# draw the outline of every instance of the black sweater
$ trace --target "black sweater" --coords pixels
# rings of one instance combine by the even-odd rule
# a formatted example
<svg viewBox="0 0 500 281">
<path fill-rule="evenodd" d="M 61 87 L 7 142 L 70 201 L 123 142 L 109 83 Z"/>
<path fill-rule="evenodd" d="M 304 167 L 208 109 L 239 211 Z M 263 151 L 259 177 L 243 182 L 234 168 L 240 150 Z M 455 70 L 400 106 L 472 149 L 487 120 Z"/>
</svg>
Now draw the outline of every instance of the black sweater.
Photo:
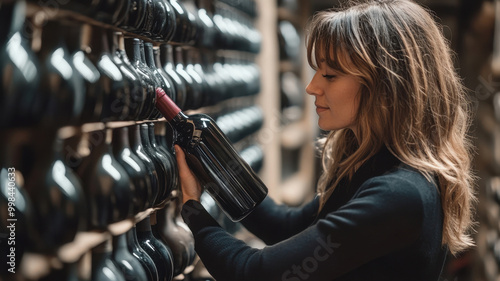
<svg viewBox="0 0 500 281">
<path fill-rule="evenodd" d="M 182 212 L 183 218 L 194 234 L 196 251 L 211 274 L 218 281 L 289 281 L 312 280 L 316 281 L 331 280 L 438 281 L 446 256 L 446 248 L 441 246 L 442 226 L 443 217 L 439 193 L 434 181 L 429 182 L 421 173 L 401 163 L 387 149 L 383 149 L 361 166 L 350 181 L 342 180 L 326 203 L 321 212 L 317 214 L 319 204 L 317 198 L 301 208 L 291 208 L 276 204 L 268 197 L 243 221 L 243 225 L 268 245 L 262 249 L 251 248 L 225 231 L 206 211 L 200 203 L 190 200 L 184 204 Z"/>
</svg>

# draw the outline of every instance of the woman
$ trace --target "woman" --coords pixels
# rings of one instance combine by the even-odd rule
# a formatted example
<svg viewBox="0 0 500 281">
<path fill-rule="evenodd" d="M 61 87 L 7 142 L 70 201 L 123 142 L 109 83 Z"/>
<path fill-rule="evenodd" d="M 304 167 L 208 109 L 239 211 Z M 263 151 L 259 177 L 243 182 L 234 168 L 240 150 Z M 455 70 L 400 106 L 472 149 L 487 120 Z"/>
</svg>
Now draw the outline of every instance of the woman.
<svg viewBox="0 0 500 281">
<path fill-rule="evenodd" d="M 279 205 L 267 198 L 241 223 L 269 245 L 262 249 L 253 249 L 225 232 L 207 213 L 199 203 L 201 188 L 186 164 L 183 152 L 176 146 L 184 199 L 183 216 L 194 234 L 197 252 L 209 271 L 218 281 L 269 280 L 419 280 L 423 281 L 438 280 L 448 251 L 454 255 L 474 244 L 469 236 L 474 198 L 470 156 L 471 144 L 467 136 L 469 116 L 464 89 L 454 69 L 449 49 L 434 20 L 426 10 L 411 1 L 401 0 L 378 0 L 351 6 L 335 11 L 327 11 L 316 14 L 311 21 L 307 46 L 309 64 L 317 71 L 305 91 L 315 97 L 319 127 L 330 132 L 323 142 L 324 173 L 320 179 L 317 198 L 303 207 L 294 209 Z"/>
</svg>

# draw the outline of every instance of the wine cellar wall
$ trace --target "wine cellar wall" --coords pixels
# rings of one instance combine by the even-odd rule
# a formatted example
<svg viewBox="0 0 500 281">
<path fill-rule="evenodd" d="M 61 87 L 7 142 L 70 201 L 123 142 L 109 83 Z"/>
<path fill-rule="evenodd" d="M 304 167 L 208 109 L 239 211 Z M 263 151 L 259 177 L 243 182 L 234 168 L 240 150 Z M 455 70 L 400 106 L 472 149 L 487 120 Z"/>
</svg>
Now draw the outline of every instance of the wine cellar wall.
<svg viewBox="0 0 500 281">
<path fill-rule="evenodd" d="M 178 173 L 173 146 L 175 132 L 156 109 L 156 89 L 161 88 L 186 114 L 205 113 L 214 119 L 244 160 L 271 188 L 276 180 L 269 176 L 277 171 L 272 161 L 280 161 L 273 152 L 283 126 L 270 127 L 269 119 L 280 113 L 277 107 L 270 112 L 267 100 L 278 92 L 267 85 L 265 59 L 276 46 L 266 46 L 262 24 L 271 1 L 202 0 L 24 1 L 0 1 L 0 64 L 2 71 L 0 86 L 0 252 L 9 254 L 0 256 L 0 280 L 212 280 L 195 253 L 192 234 L 179 216 L 181 203 Z M 241 226 L 227 218 L 211 197 L 203 193 L 202 204 L 231 233 L 238 235 Z M 269 193 L 273 194 L 280 183 L 279 179 Z M 269 138 L 262 137 L 267 132 L 271 134 Z"/>
</svg>

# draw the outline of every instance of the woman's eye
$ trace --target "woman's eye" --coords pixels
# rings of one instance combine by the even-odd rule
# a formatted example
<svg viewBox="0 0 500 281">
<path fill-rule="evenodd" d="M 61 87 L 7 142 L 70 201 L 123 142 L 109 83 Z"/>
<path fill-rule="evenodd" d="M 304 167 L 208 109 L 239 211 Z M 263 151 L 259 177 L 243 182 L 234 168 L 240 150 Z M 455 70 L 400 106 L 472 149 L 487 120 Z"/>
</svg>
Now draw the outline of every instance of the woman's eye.
<svg viewBox="0 0 500 281">
<path fill-rule="evenodd" d="M 326 75 L 321 75 L 328 80 L 331 80 L 335 78 L 337 76 L 333 75 L 328 75 L 324 74 Z"/>
</svg>

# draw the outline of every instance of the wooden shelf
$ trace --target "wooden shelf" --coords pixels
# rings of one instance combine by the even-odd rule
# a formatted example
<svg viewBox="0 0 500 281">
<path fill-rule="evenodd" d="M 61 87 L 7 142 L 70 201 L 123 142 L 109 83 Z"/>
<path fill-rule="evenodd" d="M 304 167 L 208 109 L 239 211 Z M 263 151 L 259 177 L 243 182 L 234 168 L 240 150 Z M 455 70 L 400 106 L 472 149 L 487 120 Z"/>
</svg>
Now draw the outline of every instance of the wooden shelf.
<svg viewBox="0 0 500 281">
<path fill-rule="evenodd" d="M 300 64 L 297 62 L 289 60 L 281 60 L 280 63 L 280 72 L 292 72 L 299 73 L 300 71 Z"/>
<path fill-rule="evenodd" d="M 311 141 L 308 136 L 308 135 L 303 132 L 309 129 L 305 127 L 305 122 L 301 121 L 296 122 L 286 125 L 283 129 L 281 135 L 281 143 L 282 147 L 289 149 L 296 149 Z"/>
<path fill-rule="evenodd" d="M 278 7 L 278 20 L 284 20 L 289 21 L 296 26 L 299 25 L 300 25 L 300 19 L 298 15 L 296 15 L 288 9 L 284 7 Z"/>
</svg>

